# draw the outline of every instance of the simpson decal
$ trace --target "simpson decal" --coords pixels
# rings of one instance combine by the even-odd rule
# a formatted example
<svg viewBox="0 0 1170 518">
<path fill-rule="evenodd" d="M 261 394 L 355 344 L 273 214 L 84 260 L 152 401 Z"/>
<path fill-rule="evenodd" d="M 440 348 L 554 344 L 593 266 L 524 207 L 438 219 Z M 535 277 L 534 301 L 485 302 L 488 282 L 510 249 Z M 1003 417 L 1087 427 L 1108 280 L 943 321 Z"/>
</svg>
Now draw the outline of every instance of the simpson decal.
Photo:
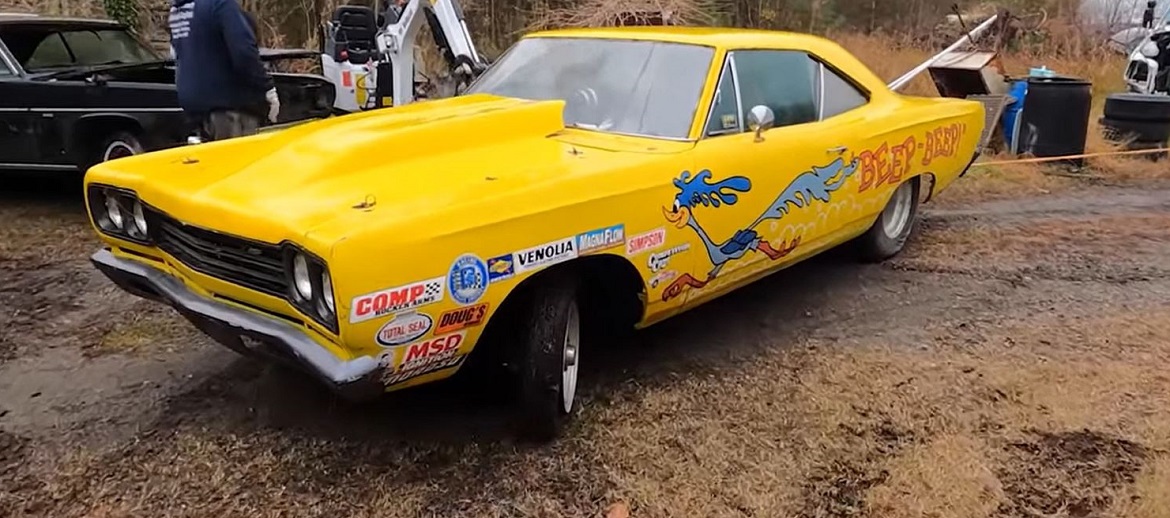
<svg viewBox="0 0 1170 518">
<path fill-rule="evenodd" d="M 440 316 L 438 325 L 435 331 L 436 335 L 440 335 L 480 325 L 483 321 L 489 308 L 489 304 L 485 302 L 477 305 L 453 310 L 445 312 Z"/>
<path fill-rule="evenodd" d="M 664 228 L 659 228 L 648 232 L 630 237 L 626 242 L 626 255 L 633 256 L 643 252 L 661 247 L 665 243 L 666 237 L 666 232 Z"/>
<path fill-rule="evenodd" d="M 385 324 L 377 333 L 376 340 L 380 345 L 389 347 L 408 343 L 428 333 L 432 327 L 433 321 L 429 315 L 422 313 L 407 313 L 397 315 Z"/>
<path fill-rule="evenodd" d="M 530 271 L 543 267 L 554 265 L 577 257 L 576 237 L 570 237 L 513 253 L 516 259 L 515 271 L 519 273 Z"/>
<path fill-rule="evenodd" d="M 577 235 L 577 246 L 579 254 L 606 249 L 622 245 L 625 241 L 624 229 L 624 225 L 620 224 L 605 228 L 598 229 Z"/>
<path fill-rule="evenodd" d="M 473 254 L 464 254 L 455 260 L 448 273 L 448 286 L 452 297 L 458 304 L 465 305 L 474 304 L 483 294 L 488 283 L 489 274 L 486 264 L 477 256 Z"/>
<path fill-rule="evenodd" d="M 351 304 L 351 313 L 349 319 L 350 323 L 358 323 L 390 314 L 407 310 L 438 302 L 443 299 L 445 277 L 440 277 L 364 295 L 354 298 Z"/>
</svg>

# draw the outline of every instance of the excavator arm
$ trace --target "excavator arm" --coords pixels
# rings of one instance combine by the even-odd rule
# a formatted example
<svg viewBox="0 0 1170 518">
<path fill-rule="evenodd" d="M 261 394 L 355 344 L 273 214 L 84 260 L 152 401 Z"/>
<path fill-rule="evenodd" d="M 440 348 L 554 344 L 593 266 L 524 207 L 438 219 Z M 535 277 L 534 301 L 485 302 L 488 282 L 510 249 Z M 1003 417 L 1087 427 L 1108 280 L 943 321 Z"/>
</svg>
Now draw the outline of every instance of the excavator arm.
<svg viewBox="0 0 1170 518">
<path fill-rule="evenodd" d="M 458 0 L 410 0 L 401 5 L 401 11 L 392 17 L 387 16 L 388 22 L 378 35 L 378 48 L 389 61 L 390 82 L 396 106 L 414 101 L 414 51 L 423 20 L 427 21 L 436 43 L 456 80 L 470 81 L 486 68 L 486 63 L 479 54 L 471 38 Z"/>
</svg>

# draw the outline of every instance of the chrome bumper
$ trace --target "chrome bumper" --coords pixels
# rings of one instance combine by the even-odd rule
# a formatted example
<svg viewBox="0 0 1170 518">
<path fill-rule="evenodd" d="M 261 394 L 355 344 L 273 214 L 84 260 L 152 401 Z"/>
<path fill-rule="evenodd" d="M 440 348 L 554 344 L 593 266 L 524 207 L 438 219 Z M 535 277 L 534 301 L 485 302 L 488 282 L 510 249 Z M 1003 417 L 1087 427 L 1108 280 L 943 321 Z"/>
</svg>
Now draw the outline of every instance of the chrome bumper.
<svg viewBox="0 0 1170 518">
<path fill-rule="evenodd" d="M 344 398 L 352 400 L 367 400 L 380 396 L 385 390 L 381 380 L 382 368 L 376 358 L 368 356 L 346 361 L 340 359 L 306 335 L 303 331 L 284 321 L 243 310 L 199 295 L 188 289 L 180 279 L 141 263 L 117 257 L 104 248 L 90 257 L 93 264 L 122 289 L 141 297 L 170 305 L 202 331 L 223 345 L 245 356 L 254 357 L 260 356 L 285 362 L 313 374 Z"/>
</svg>

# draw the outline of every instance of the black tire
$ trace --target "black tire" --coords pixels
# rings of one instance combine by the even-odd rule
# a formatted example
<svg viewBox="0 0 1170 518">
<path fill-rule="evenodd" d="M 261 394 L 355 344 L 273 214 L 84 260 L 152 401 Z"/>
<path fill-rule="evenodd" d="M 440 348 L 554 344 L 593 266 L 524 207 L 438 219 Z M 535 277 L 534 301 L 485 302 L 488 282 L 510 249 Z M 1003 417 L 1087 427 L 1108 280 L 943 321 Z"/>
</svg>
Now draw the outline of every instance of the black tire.
<svg viewBox="0 0 1170 518">
<path fill-rule="evenodd" d="M 1106 133 L 1107 138 L 1118 141 L 1132 139 L 1136 142 L 1149 143 L 1164 143 L 1170 140 L 1170 120 L 1161 122 L 1122 120 L 1103 118 L 1099 121 Z"/>
<path fill-rule="evenodd" d="M 576 407 L 576 387 L 564 387 L 563 376 L 567 335 L 573 332 L 569 328 L 575 325 L 577 352 L 580 348 L 580 316 L 578 302 L 578 285 L 574 277 L 552 273 L 533 289 L 527 311 L 520 321 L 517 337 L 519 375 L 518 379 L 519 397 L 517 403 L 517 432 L 522 439 L 542 443 L 556 439 Z M 569 408 L 565 409 L 564 395 L 567 390 L 572 392 Z"/>
<path fill-rule="evenodd" d="M 920 179 L 916 177 L 901 184 L 891 197 L 887 205 L 879 215 L 870 229 L 857 240 L 859 258 L 864 262 L 880 262 L 890 258 L 900 253 L 915 227 L 919 203 Z M 901 197 L 906 195 L 910 198 L 903 203 L 909 203 L 908 212 L 904 221 L 892 235 L 886 229 L 888 221 L 896 218 L 897 206 Z"/>
<path fill-rule="evenodd" d="M 1123 93 L 1109 95 L 1106 99 L 1104 109 L 1104 117 L 1111 120 L 1130 121 L 1165 122 L 1170 121 L 1170 96 L 1153 94 Z"/>
</svg>

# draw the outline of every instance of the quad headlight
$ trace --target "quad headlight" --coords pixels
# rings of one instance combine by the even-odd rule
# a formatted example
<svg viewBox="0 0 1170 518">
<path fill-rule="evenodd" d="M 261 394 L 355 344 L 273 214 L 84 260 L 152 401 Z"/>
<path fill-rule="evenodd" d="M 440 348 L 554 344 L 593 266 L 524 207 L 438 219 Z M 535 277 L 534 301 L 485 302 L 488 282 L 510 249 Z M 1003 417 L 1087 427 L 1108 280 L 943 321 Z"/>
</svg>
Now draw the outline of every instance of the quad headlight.
<svg viewBox="0 0 1170 518">
<path fill-rule="evenodd" d="M 148 219 L 143 204 L 133 191 L 106 186 L 92 185 L 86 190 L 92 219 L 98 228 L 105 234 L 141 244 L 150 244 L 150 239 Z"/>
<path fill-rule="evenodd" d="M 297 309 L 331 330 L 336 331 L 337 322 L 332 280 L 324 262 L 320 259 L 292 244 L 286 244 L 286 268 L 289 281 L 289 300 Z"/>
</svg>

